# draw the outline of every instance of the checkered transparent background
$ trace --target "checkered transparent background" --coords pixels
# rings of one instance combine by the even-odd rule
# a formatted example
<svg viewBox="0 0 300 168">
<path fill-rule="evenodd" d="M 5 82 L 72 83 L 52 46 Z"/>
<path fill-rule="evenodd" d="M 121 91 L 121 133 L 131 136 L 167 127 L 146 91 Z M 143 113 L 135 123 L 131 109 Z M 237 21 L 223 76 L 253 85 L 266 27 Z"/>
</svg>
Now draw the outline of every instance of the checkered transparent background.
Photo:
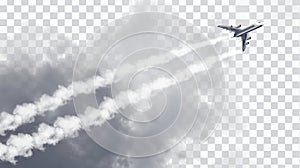
<svg viewBox="0 0 300 168">
<path fill-rule="evenodd" d="M 264 26 L 254 32 L 249 33 L 252 39 L 244 54 L 240 54 L 223 64 L 226 80 L 228 84 L 228 109 L 224 110 L 222 119 L 214 133 L 208 140 L 202 144 L 195 143 L 191 140 L 187 141 L 180 149 L 186 156 L 180 159 L 174 158 L 171 162 L 173 167 L 257 167 L 264 166 L 269 167 L 273 165 L 277 167 L 299 167 L 300 163 L 300 95 L 300 68 L 300 1 L 296 0 L 276 1 L 267 0 L 261 1 L 233 0 L 203 0 L 199 1 L 159 0 L 148 3 L 144 6 L 140 5 L 139 1 L 127 0 L 119 1 L 55 0 L 44 1 L 22 0 L 0 0 L 0 37 L 1 43 L 0 64 L 12 60 L 18 67 L 22 67 L 21 58 L 13 55 L 20 50 L 37 59 L 36 63 L 45 59 L 43 53 L 61 40 L 60 34 L 71 39 L 73 43 L 82 46 L 86 45 L 86 39 L 98 30 L 100 26 L 106 25 L 115 19 L 134 12 L 145 11 L 157 11 L 175 14 L 191 23 L 209 38 L 213 38 L 222 31 L 216 28 L 217 24 L 232 25 L 242 24 L 247 25 L 258 21 L 264 21 Z M 240 42 L 236 39 L 229 39 L 229 47 L 222 50 L 240 49 Z M 63 51 L 73 59 L 79 51 L 71 47 Z M 53 53 L 53 58 L 60 54 Z"/>
</svg>

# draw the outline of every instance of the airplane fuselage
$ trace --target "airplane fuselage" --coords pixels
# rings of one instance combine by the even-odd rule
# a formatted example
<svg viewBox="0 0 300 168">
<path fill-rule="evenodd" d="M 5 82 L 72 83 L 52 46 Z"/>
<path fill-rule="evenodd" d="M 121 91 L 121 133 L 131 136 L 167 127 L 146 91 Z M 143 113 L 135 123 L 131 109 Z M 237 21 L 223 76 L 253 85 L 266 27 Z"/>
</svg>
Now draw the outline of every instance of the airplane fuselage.
<svg viewBox="0 0 300 168">
<path fill-rule="evenodd" d="M 246 47 L 249 43 L 248 40 L 252 39 L 250 38 L 252 37 L 248 36 L 248 33 L 263 26 L 263 24 L 255 24 L 251 25 L 243 29 L 239 28 L 242 26 L 240 25 L 235 27 L 231 26 L 225 26 L 219 25 L 217 26 L 223 29 L 228 30 L 232 32 L 234 32 L 233 38 L 234 37 L 240 37 L 242 42 L 242 51 L 245 51 Z"/>
<path fill-rule="evenodd" d="M 264 26 L 262 24 L 260 25 L 252 25 L 248 27 L 246 27 L 246 28 L 239 31 L 234 34 L 234 37 L 239 37 L 246 33 L 248 33 L 256 29 L 259 29 L 257 28 Z"/>
</svg>

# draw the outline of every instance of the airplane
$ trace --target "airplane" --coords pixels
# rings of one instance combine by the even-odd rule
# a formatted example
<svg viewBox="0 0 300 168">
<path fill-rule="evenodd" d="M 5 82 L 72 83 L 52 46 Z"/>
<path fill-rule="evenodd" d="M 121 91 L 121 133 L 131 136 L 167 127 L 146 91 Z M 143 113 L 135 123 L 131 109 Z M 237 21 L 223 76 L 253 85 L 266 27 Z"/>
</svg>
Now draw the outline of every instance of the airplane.
<svg viewBox="0 0 300 168">
<path fill-rule="evenodd" d="M 220 25 L 216 26 L 219 27 L 223 29 L 230 30 L 228 31 L 234 32 L 234 36 L 232 37 L 241 37 L 242 41 L 242 51 L 245 51 L 246 47 L 246 46 L 250 43 L 246 41 L 251 39 L 251 37 L 248 37 L 248 33 L 263 26 L 264 25 L 259 22 L 258 24 L 254 24 L 247 27 L 243 29 L 239 28 L 241 27 L 241 25 L 235 26 L 237 27 L 229 26 L 224 26 Z"/>
</svg>

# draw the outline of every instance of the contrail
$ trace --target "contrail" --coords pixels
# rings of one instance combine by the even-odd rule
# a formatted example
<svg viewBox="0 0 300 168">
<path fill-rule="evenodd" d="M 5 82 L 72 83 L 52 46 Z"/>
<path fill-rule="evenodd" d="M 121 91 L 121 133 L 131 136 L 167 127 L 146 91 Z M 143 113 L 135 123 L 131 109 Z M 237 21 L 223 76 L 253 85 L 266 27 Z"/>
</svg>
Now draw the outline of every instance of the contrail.
<svg viewBox="0 0 300 168">
<path fill-rule="evenodd" d="M 221 36 L 211 40 L 192 44 L 191 43 L 190 47 L 179 47 L 170 51 L 166 54 L 149 56 L 148 58 L 140 60 L 138 60 L 132 64 L 126 64 L 118 68 L 118 73 L 116 78 L 119 79 L 119 77 L 122 77 L 134 72 L 138 69 L 146 67 L 150 65 L 151 66 L 160 65 L 168 63 L 177 58 L 178 58 L 182 57 L 191 52 L 193 52 L 193 48 L 195 50 L 211 45 L 215 45 L 217 43 L 229 38 L 231 36 L 226 35 L 225 36 Z"/>
<path fill-rule="evenodd" d="M 85 81 L 78 81 L 73 83 L 66 87 L 62 86 L 58 86 L 58 89 L 54 92 L 52 96 L 46 94 L 41 96 L 40 99 L 32 103 L 26 103 L 16 106 L 12 113 L 4 112 L 0 113 L 0 135 L 4 136 L 6 132 L 16 130 L 20 126 L 24 124 L 33 122 L 35 117 L 39 115 L 42 115 L 48 111 L 55 111 L 59 107 L 64 105 L 75 97 L 80 94 L 90 94 L 96 89 L 103 87 L 105 87 L 113 82 L 113 79 L 115 70 L 110 70 L 112 71 L 107 71 L 101 75 L 89 79 Z M 160 55 L 159 56 L 155 55 L 151 56 L 146 59 L 140 60 L 133 64 L 126 64 L 120 67 L 118 75 L 115 79 L 118 79 L 131 73 L 136 71 L 138 69 L 148 66 L 149 64 L 153 66 L 165 64 L 179 57 L 181 57 L 193 51 L 193 50 L 187 47 L 172 49 L 168 54 Z M 221 36 L 217 38 L 207 41 L 197 43 L 190 45 L 194 49 L 198 49 L 210 45 L 215 44 L 229 37 L 227 36 Z"/>
<path fill-rule="evenodd" d="M 46 94 L 41 96 L 39 100 L 32 103 L 25 103 L 21 105 L 17 105 L 13 111 L 12 114 L 5 112 L 0 113 L 0 135 L 5 135 L 5 131 L 14 130 L 20 126 L 24 124 L 33 122 L 35 116 L 43 114 L 48 111 L 54 111 L 59 107 L 66 104 L 70 100 L 80 94 L 86 94 L 94 92 L 94 87 L 97 88 L 104 87 L 112 83 L 113 77 L 113 71 L 108 71 L 102 76 L 104 77 L 99 76 L 86 80 L 88 81 L 82 82 L 83 81 L 74 82 L 70 85 L 66 87 L 62 86 L 58 86 L 58 90 L 55 91 L 52 96 Z"/>
<path fill-rule="evenodd" d="M 5 144 L 0 143 L 0 160 L 15 163 L 18 156 L 28 157 L 32 156 L 32 150 L 35 149 L 43 150 L 45 145 L 55 145 L 62 140 L 68 138 L 76 137 L 82 129 L 87 129 L 96 126 L 101 126 L 106 121 L 112 119 L 119 109 L 123 109 L 132 104 L 137 103 L 142 100 L 149 98 L 154 91 L 168 88 L 181 82 L 184 82 L 190 79 L 195 75 L 204 71 L 212 67 L 217 61 L 207 61 L 206 67 L 201 62 L 190 65 L 186 69 L 177 71 L 174 76 L 176 80 L 169 78 L 162 77 L 157 79 L 152 82 L 143 85 L 138 89 L 134 91 L 132 90 L 121 91 L 114 99 L 110 98 L 106 98 L 103 102 L 101 102 L 98 108 L 88 107 L 82 115 L 76 116 L 69 116 L 60 117 L 54 122 L 53 126 L 48 125 L 43 123 L 39 125 L 37 132 L 30 134 L 22 134 L 12 135 Z M 231 56 L 231 54 L 225 54 L 220 58 L 225 59 Z"/>
</svg>

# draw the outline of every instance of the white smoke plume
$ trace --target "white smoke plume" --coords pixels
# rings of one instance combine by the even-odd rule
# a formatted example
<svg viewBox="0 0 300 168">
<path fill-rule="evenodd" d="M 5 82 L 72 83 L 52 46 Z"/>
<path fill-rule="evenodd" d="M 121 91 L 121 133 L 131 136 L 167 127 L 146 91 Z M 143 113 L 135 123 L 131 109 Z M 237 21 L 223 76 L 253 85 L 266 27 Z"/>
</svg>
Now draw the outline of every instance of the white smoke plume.
<svg viewBox="0 0 300 168">
<path fill-rule="evenodd" d="M 38 115 L 42 115 L 48 111 L 54 111 L 59 107 L 65 104 L 74 97 L 80 94 L 86 94 L 94 92 L 94 88 L 104 87 L 112 83 L 113 77 L 113 71 L 108 71 L 102 76 L 97 76 L 88 80 L 84 82 L 81 81 L 75 82 L 70 85 L 66 87 L 62 86 L 58 86 L 58 90 L 55 91 L 52 96 L 46 95 L 42 95 L 40 99 L 32 103 L 25 103 L 21 105 L 17 105 L 15 109 L 13 110 L 12 114 L 5 112 L 0 113 L 0 135 L 5 135 L 5 131 L 14 130 L 20 126 L 24 124 L 29 123 L 34 121 L 34 117 Z"/>
<path fill-rule="evenodd" d="M 28 157 L 32 156 L 32 150 L 35 149 L 43 150 L 45 145 L 55 145 L 61 140 L 78 136 L 80 130 L 92 127 L 93 126 L 101 126 L 106 121 L 112 119 L 119 109 L 122 109 L 131 104 L 137 103 L 142 100 L 149 98 L 154 91 L 164 89 L 188 80 L 198 73 L 200 73 L 212 67 L 215 62 L 211 61 L 206 64 L 206 68 L 201 62 L 190 65 L 185 70 L 180 70 L 174 75 L 177 80 L 163 77 L 157 79 L 150 83 L 144 84 L 138 89 L 134 91 L 132 90 L 121 91 L 114 99 L 110 98 L 106 98 L 103 102 L 101 102 L 98 108 L 87 107 L 83 115 L 78 116 L 71 116 L 59 117 L 52 126 L 43 123 L 39 125 L 37 132 L 30 134 L 22 134 L 12 135 L 5 144 L 0 143 L 0 160 L 15 163 L 18 156 Z M 227 59 L 232 54 L 224 54 L 221 59 Z"/>
<path fill-rule="evenodd" d="M 12 113 L 4 112 L 0 112 L 0 135 L 5 135 L 6 132 L 16 130 L 20 126 L 24 124 L 33 122 L 36 116 L 45 114 L 45 112 L 50 111 L 55 111 L 59 107 L 64 105 L 73 98 L 80 94 L 90 94 L 96 89 L 101 87 L 105 87 L 113 82 L 114 70 L 105 72 L 103 75 L 91 78 L 85 81 L 80 81 L 74 82 L 67 87 L 61 86 L 54 92 L 52 96 L 46 94 L 40 97 L 40 99 L 32 103 L 26 103 L 16 106 Z M 176 58 L 181 57 L 193 51 L 191 48 L 184 47 L 182 48 L 178 48 L 171 50 L 169 54 L 159 56 L 155 55 L 151 56 L 146 59 L 138 61 L 134 65 L 127 64 L 119 68 L 119 76 L 115 77 L 118 79 L 129 74 L 137 69 L 142 68 L 148 65 L 154 65 L 165 64 L 175 59 Z M 192 44 L 192 49 L 197 49 L 220 42 L 223 40 L 228 38 L 228 36 L 221 36 L 208 42 L 208 41 Z M 177 57 L 173 56 L 176 55 Z"/>
<path fill-rule="evenodd" d="M 43 123 L 39 125 L 38 131 L 30 135 L 28 134 L 24 134 L 12 135 L 7 141 L 6 145 L 0 143 L 0 160 L 7 161 L 12 163 L 16 163 L 15 157 L 18 156 L 30 157 L 32 154 L 32 149 L 37 148 L 35 149 L 43 150 L 45 144 L 54 145 L 63 139 L 77 136 L 79 131 L 81 127 L 79 118 L 74 116 L 67 116 L 63 117 L 59 117 L 55 122 L 53 126 L 48 125 Z"/>
</svg>

